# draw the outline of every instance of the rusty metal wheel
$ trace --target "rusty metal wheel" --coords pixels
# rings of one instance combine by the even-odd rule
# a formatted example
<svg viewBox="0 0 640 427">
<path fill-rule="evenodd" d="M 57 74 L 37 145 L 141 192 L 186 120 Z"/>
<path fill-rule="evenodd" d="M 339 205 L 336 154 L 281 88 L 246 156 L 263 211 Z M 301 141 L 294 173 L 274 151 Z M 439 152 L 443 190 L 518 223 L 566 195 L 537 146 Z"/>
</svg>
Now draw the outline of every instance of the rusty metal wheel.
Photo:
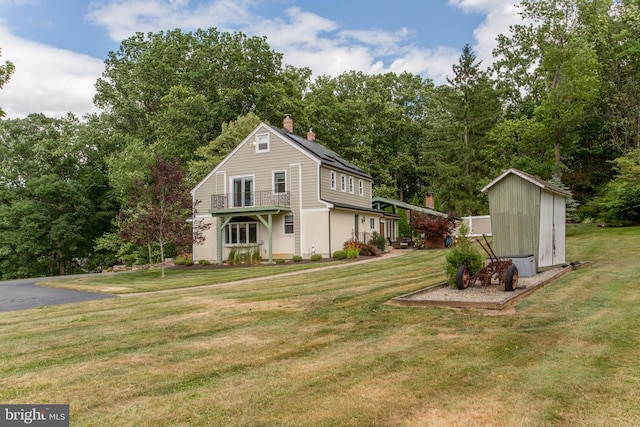
<svg viewBox="0 0 640 427">
<path fill-rule="evenodd" d="M 456 275 L 456 284 L 458 289 L 461 290 L 465 289 L 469 286 L 471 279 L 471 273 L 466 265 L 462 264 L 458 269 Z"/>
<path fill-rule="evenodd" d="M 518 284 L 518 271 L 516 265 L 511 264 L 507 268 L 505 275 L 505 291 L 513 291 L 517 288 Z"/>
</svg>

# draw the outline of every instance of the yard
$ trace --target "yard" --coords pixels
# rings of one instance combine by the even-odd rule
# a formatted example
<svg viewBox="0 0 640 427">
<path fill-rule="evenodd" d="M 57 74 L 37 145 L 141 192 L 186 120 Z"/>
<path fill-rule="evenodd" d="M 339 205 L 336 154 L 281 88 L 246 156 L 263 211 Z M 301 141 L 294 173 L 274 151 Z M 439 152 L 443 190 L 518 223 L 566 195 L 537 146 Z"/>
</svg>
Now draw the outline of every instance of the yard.
<svg viewBox="0 0 640 427">
<path fill-rule="evenodd" d="M 434 308 L 401 307 L 384 304 L 391 298 L 444 280 L 444 250 L 419 251 L 382 261 L 234 285 L 134 296 L 0 314 L 0 403 L 70 403 L 72 426 L 220 426 L 364 426 L 470 426 L 640 425 L 640 227 L 613 229 L 585 225 L 568 227 L 567 260 L 589 261 L 591 266 L 574 271 L 534 293 L 505 313 Z M 174 273 L 162 283 L 150 273 L 134 273 L 77 284 L 91 289 L 121 287 L 141 291 L 226 281 L 223 270 Z M 268 268 L 236 269 L 233 279 L 275 272 Z"/>
</svg>

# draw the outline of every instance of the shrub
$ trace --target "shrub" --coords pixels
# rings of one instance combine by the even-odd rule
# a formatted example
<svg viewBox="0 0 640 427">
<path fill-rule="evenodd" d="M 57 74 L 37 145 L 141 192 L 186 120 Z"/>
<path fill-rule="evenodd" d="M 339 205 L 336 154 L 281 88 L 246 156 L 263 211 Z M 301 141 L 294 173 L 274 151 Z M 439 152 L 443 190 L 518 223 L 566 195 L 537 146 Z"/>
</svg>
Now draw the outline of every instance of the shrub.
<svg viewBox="0 0 640 427">
<path fill-rule="evenodd" d="M 212 265 L 211 264 L 211 262 L 207 260 L 204 259 L 199 261 L 199 265 L 204 266 Z"/>
<path fill-rule="evenodd" d="M 385 251 L 387 242 L 386 238 L 382 235 L 376 232 L 374 232 L 371 239 L 369 243 L 376 247 L 381 251 Z"/>
<path fill-rule="evenodd" d="M 303 257 L 299 255 L 295 255 L 294 257 L 293 255 L 292 261 L 295 262 L 299 262 L 303 261 Z"/>
<path fill-rule="evenodd" d="M 334 252 L 333 257 L 334 259 L 338 260 L 342 260 L 346 258 L 347 258 L 347 253 L 343 250 L 338 250 Z"/>
<path fill-rule="evenodd" d="M 446 257 L 445 269 L 447 274 L 447 282 L 451 285 L 455 285 L 456 275 L 458 268 L 463 264 L 467 266 L 472 273 L 479 271 L 484 266 L 484 258 L 478 248 L 471 242 L 467 236 L 469 229 L 464 223 L 460 227 L 457 242 L 457 246 L 450 250 Z"/>
<path fill-rule="evenodd" d="M 349 240 L 350 241 L 345 242 L 343 246 L 348 258 L 358 258 L 360 255 L 365 256 L 378 256 L 380 255 L 379 251 L 376 246 L 370 243 L 365 244 L 361 242 Z"/>
<path fill-rule="evenodd" d="M 455 227 L 455 217 L 450 213 L 447 217 L 433 216 L 418 212 L 413 212 L 412 217 L 413 225 L 416 232 L 420 233 L 425 235 L 425 240 L 442 239 L 445 234 L 450 234 Z"/>
<path fill-rule="evenodd" d="M 380 252 L 376 246 L 370 243 L 366 244 L 361 244 L 357 247 L 359 247 L 359 254 L 363 256 L 380 256 Z"/>
<path fill-rule="evenodd" d="M 184 265 L 187 266 L 192 266 L 194 265 L 194 261 L 192 259 L 188 259 L 186 260 Z"/>
<path fill-rule="evenodd" d="M 187 261 L 187 259 L 183 256 L 177 256 L 174 260 L 174 264 L 177 265 L 185 265 Z"/>
<path fill-rule="evenodd" d="M 310 258 L 310 260 L 316 262 L 314 261 L 319 261 L 323 259 L 322 255 L 320 254 L 313 254 Z"/>
<path fill-rule="evenodd" d="M 259 246 L 239 246 L 231 248 L 227 262 L 230 265 L 255 265 L 259 264 L 262 259 L 260 255 L 260 250 Z"/>
<path fill-rule="evenodd" d="M 279 259 L 275 259 L 275 263 L 278 264 L 284 264 L 285 262 L 285 260 L 281 258 L 277 258 Z"/>
</svg>

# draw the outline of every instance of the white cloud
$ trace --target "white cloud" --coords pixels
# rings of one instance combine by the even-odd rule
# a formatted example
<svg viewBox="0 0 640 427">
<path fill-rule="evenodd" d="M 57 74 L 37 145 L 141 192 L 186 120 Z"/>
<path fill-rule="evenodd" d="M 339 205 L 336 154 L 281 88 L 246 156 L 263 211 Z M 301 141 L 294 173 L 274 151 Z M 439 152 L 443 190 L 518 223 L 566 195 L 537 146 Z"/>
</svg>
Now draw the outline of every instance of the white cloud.
<svg viewBox="0 0 640 427">
<path fill-rule="evenodd" d="M 449 0 L 449 4 L 470 13 L 481 13 L 486 14 L 486 18 L 474 31 L 474 36 L 477 42 L 473 47 L 478 59 L 482 61 L 482 64 L 485 68 L 491 66 L 494 60 L 492 52 L 497 45 L 496 37 L 500 34 L 509 35 L 509 26 L 521 22 L 521 18 L 519 15 L 520 9 L 516 6 L 520 2 L 516 0 Z"/>
<path fill-rule="evenodd" d="M 245 23 L 249 18 L 247 0 L 220 0 L 203 3 L 194 8 L 189 8 L 188 1 L 184 0 L 173 0 L 168 3 L 163 0 L 114 0 L 98 4 L 93 4 L 87 18 L 91 22 L 106 28 L 108 33 L 112 40 L 119 42 L 133 35 L 137 32 L 153 32 L 178 28 L 188 31 L 201 28 L 217 27 L 221 29 Z"/>
<path fill-rule="evenodd" d="M 355 70 L 371 74 L 389 72 L 401 73 L 405 71 L 430 78 L 437 84 L 444 84 L 453 64 L 457 62 L 460 54 L 459 49 L 443 46 L 429 48 L 415 45 L 415 29 L 400 28 L 394 31 L 373 29 L 357 30 L 346 28 L 340 23 L 297 7 L 285 8 L 278 17 L 256 16 L 253 6 L 257 0 L 212 0 L 193 2 L 186 0 L 105 0 L 91 5 L 87 20 L 106 30 L 110 38 L 118 43 L 138 32 L 154 32 L 179 28 L 185 31 L 213 27 L 221 31 L 240 31 L 249 35 L 265 36 L 272 49 L 283 54 L 285 63 L 300 67 L 308 67 L 317 75 L 336 76 L 346 71 Z M 8 25 L 0 20 L 0 39 L 2 43 L 2 61 L 9 59 L 16 64 L 16 72 L 0 92 L 0 104 L 9 117 L 22 117 L 31 112 L 41 112 L 53 116 L 63 115 L 70 111 L 78 115 L 97 111 L 91 102 L 95 92 L 94 85 L 105 67 L 101 60 L 22 39 L 11 34 Z M 500 33 L 507 33 L 509 25 L 520 21 L 513 0 L 449 0 L 449 4 L 466 12 L 483 14 L 486 18 L 474 31 L 476 42 L 473 49 L 486 68 L 494 61 L 491 53 L 496 45 L 495 37 Z M 0 6 L 24 4 L 34 0 L 0 0 Z"/>
<path fill-rule="evenodd" d="M 15 64 L 15 71 L 8 82 L 0 91 L 0 105 L 6 114 L 6 118 L 22 118 L 31 113 L 40 112 L 51 117 L 61 117 L 71 112 L 82 118 L 84 114 L 98 111 L 93 105 L 95 90 L 94 84 L 103 71 L 103 62 L 98 59 L 19 38 L 0 27 L 0 40 L 2 40 L 2 62 L 9 60 Z"/>
</svg>

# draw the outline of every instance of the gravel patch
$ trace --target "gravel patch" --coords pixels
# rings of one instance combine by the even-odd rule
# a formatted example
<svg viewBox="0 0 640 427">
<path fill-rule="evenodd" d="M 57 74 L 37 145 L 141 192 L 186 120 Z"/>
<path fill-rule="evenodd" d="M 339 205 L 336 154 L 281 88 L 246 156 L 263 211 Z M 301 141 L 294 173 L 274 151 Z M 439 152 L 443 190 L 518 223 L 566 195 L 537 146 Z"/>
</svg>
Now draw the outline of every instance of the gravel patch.
<svg viewBox="0 0 640 427">
<path fill-rule="evenodd" d="M 532 277 L 523 277 L 519 278 L 517 289 L 511 292 L 505 292 L 496 282 L 486 287 L 478 284 L 463 290 L 459 290 L 444 283 L 426 288 L 391 299 L 390 303 L 396 305 L 423 306 L 435 306 L 461 308 L 496 309 L 500 310 L 510 306 L 520 299 L 530 294 L 539 288 L 584 264 L 577 264 L 573 263 L 539 273 Z"/>
</svg>

